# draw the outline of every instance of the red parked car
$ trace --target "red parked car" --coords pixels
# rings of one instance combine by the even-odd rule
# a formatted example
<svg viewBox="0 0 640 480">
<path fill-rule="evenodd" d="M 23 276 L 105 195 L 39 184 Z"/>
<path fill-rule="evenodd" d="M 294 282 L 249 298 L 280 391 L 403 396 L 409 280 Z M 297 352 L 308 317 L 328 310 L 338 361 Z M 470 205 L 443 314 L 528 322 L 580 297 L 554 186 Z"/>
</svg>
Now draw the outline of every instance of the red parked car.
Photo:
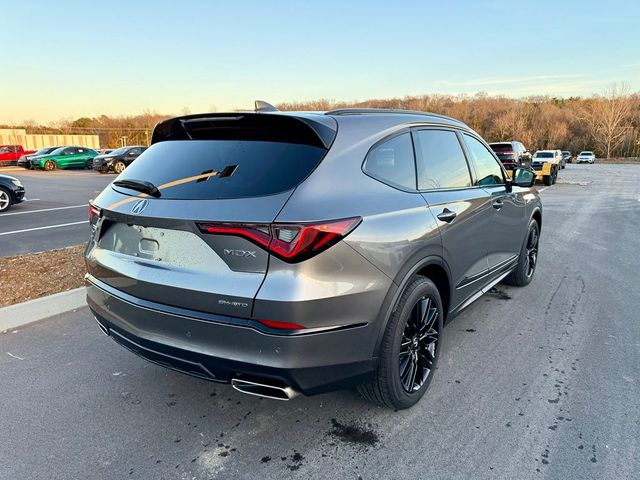
<svg viewBox="0 0 640 480">
<path fill-rule="evenodd" d="M 21 145 L 0 145 L 0 166 L 11 165 L 17 164 L 18 159 L 23 155 L 35 153 L 35 150 L 24 150 Z"/>
</svg>

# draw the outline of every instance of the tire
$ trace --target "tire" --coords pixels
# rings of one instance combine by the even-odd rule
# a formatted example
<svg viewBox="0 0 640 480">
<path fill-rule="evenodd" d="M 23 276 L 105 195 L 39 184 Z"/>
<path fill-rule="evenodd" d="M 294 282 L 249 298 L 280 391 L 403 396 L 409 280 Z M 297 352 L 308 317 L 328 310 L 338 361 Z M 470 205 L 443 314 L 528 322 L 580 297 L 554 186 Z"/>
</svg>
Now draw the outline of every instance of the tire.
<svg viewBox="0 0 640 480">
<path fill-rule="evenodd" d="M 89 169 L 93 169 L 93 159 L 88 159 L 90 160 L 87 160 L 86 164 L 86 168 Z"/>
<path fill-rule="evenodd" d="M 555 184 L 557 180 L 558 174 L 557 168 L 554 173 L 552 175 L 552 184 Z"/>
<path fill-rule="evenodd" d="M 552 184 L 552 175 L 546 175 L 548 176 L 543 176 L 543 182 L 545 186 L 551 186 Z"/>
<path fill-rule="evenodd" d="M 52 160 L 47 160 L 42 168 L 46 171 L 52 171 L 56 169 L 57 167 L 56 163 Z"/>
<path fill-rule="evenodd" d="M 125 162 L 119 161 L 115 163 L 113 168 L 115 173 L 118 174 L 122 173 L 126 167 L 124 163 Z"/>
<path fill-rule="evenodd" d="M 405 409 L 414 405 L 422 398 L 433 377 L 440 351 L 444 316 L 441 298 L 438 289 L 430 279 L 420 276 L 412 280 L 406 287 L 388 321 L 380 349 L 380 358 L 378 367 L 369 382 L 358 386 L 358 391 L 365 399 L 383 406 L 399 409 Z M 422 341 L 416 331 L 425 332 Z"/>
<path fill-rule="evenodd" d="M 0 213 L 6 211 L 12 206 L 13 202 L 12 195 L 9 191 L 2 187 L 0 187 Z"/>
<path fill-rule="evenodd" d="M 534 277 L 538 257 L 539 245 L 540 228 L 536 220 L 532 219 L 529 224 L 525 238 L 519 255 L 516 269 L 505 278 L 504 283 L 511 285 L 520 287 L 528 285 Z"/>
</svg>

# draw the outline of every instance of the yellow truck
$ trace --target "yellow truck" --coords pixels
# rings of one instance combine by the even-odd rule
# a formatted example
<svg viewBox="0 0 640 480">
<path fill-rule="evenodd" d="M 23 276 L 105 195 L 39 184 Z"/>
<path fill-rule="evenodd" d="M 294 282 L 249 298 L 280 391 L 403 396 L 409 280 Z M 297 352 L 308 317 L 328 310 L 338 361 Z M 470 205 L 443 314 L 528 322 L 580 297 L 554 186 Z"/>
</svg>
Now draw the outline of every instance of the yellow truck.
<svg viewBox="0 0 640 480">
<path fill-rule="evenodd" d="M 532 158 L 531 167 L 536 172 L 536 180 L 542 181 L 544 185 L 549 186 L 555 183 L 560 169 L 563 162 L 563 159 L 561 150 L 537 150 Z"/>
</svg>

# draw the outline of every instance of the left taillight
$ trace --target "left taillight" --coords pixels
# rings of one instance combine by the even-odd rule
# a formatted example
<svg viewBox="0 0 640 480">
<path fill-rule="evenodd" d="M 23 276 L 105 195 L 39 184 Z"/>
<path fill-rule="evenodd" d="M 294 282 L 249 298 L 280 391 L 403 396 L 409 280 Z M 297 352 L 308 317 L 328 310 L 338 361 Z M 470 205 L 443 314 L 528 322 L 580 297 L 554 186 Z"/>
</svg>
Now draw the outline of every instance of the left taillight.
<svg viewBox="0 0 640 480">
<path fill-rule="evenodd" d="M 92 202 L 90 201 L 88 205 L 88 207 L 89 221 L 90 225 L 94 226 L 99 218 L 100 218 L 102 214 L 102 210 L 98 207 Z"/>
<path fill-rule="evenodd" d="M 334 220 L 316 223 L 295 224 L 291 223 L 257 224 L 241 224 L 223 223 L 219 224 L 207 223 L 198 225 L 203 233 L 238 236 L 248 240 L 288 263 L 296 263 L 312 257 L 327 249 L 341 240 L 354 230 L 361 221 L 361 216 L 344 219 Z"/>
</svg>

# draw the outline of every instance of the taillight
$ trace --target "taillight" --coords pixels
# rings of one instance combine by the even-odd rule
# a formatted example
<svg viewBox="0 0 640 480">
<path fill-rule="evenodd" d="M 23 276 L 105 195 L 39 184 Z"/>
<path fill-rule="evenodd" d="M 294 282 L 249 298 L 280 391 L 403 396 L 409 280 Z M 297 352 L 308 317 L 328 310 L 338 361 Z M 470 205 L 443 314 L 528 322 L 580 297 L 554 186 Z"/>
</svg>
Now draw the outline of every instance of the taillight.
<svg viewBox="0 0 640 480">
<path fill-rule="evenodd" d="M 89 222 L 91 225 L 95 225 L 95 224 L 100 217 L 102 213 L 102 210 L 90 201 L 88 205 Z"/>
<path fill-rule="evenodd" d="M 198 224 L 201 231 L 212 234 L 231 235 L 245 238 L 268 251 L 279 258 L 289 263 L 296 263 L 307 259 L 325 250 L 342 239 L 352 231 L 361 221 L 361 217 L 355 217 L 318 223 L 306 224 L 204 224 Z"/>
</svg>

